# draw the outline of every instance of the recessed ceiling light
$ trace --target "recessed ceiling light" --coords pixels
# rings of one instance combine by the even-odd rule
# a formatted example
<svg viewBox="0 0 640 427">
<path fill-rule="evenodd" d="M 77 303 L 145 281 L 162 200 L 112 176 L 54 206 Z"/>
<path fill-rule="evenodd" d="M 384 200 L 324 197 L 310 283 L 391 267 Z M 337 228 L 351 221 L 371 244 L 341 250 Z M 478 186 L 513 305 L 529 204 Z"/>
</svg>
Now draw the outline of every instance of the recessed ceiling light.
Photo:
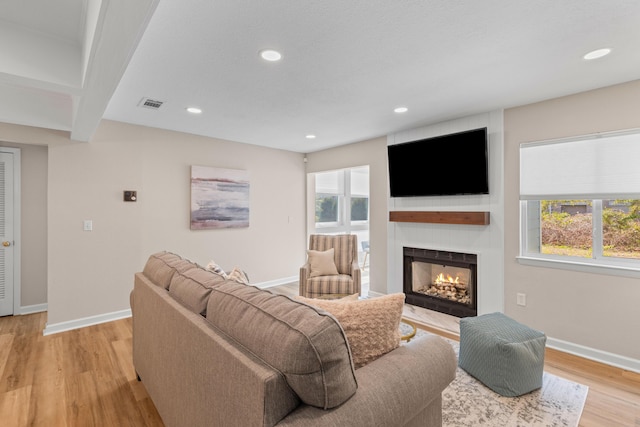
<svg viewBox="0 0 640 427">
<path fill-rule="evenodd" d="M 607 55 L 611 52 L 611 48 L 601 48 L 603 49 L 599 49 L 589 52 L 582 57 L 586 60 L 591 60 L 595 59 L 600 58 Z"/>
<path fill-rule="evenodd" d="M 265 49 L 261 51 L 260 52 L 260 56 L 265 60 L 273 62 L 282 59 L 282 54 L 279 52 L 275 50 L 271 49 Z"/>
<path fill-rule="evenodd" d="M 310 134 L 306 135 L 306 138 L 309 139 L 315 139 L 316 137 L 316 135 Z"/>
<path fill-rule="evenodd" d="M 408 111 L 408 108 L 406 107 L 398 107 L 394 109 L 395 114 L 396 113 L 404 113 Z"/>
<path fill-rule="evenodd" d="M 185 109 L 190 113 L 194 114 L 198 114 L 202 113 L 202 110 L 200 108 L 194 107 L 189 107 Z"/>
</svg>

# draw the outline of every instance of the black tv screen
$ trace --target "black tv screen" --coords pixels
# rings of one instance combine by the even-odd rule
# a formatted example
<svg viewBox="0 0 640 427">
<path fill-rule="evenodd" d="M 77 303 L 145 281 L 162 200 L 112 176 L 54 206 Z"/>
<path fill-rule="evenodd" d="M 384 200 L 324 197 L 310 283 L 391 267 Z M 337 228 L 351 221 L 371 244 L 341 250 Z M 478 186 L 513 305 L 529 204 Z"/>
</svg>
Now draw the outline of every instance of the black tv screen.
<svg viewBox="0 0 640 427">
<path fill-rule="evenodd" d="M 488 170 L 487 128 L 481 128 L 388 146 L 388 157 L 390 192 L 391 197 L 401 197 L 485 194 L 489 194 Z"/>
</svg>

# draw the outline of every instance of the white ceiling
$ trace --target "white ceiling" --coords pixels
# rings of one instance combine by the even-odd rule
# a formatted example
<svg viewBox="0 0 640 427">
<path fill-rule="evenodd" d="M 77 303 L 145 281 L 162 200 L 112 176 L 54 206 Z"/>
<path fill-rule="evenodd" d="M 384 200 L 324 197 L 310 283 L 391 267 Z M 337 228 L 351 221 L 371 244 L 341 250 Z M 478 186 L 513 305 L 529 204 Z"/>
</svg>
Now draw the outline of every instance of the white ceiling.
<svg viewBox="0 0 640 427">
<path fill-rule="evenodd" d="M 0 121 L 69 131 L 73 140 L 89 141 L 102 118 L 301 152 L 311 152 L 468 115 L 535 102 L 640 78 L 640 0 L 460 0 L 454 1 L 432 0 L 208 0 L 135 0 L 0 0 Z M 257 53 L 264 48 L 278 49 L 284 57 L 279 63 L 264 62 Z M 612 48 L 610 56 L 587 62 L 581 56 L 602 46 Z M 139 107 L 140 100 L 147 97 L 164 102 L 158 110 Z M 187 106 L 199 106 L 204 112 L 195 116 L 184 111 Z M 393 113 L 396 106 L 409 107 L 407 114 Z M 315 140 L 305 139 L 306 134 L 316 134 Z"/>
</svg>

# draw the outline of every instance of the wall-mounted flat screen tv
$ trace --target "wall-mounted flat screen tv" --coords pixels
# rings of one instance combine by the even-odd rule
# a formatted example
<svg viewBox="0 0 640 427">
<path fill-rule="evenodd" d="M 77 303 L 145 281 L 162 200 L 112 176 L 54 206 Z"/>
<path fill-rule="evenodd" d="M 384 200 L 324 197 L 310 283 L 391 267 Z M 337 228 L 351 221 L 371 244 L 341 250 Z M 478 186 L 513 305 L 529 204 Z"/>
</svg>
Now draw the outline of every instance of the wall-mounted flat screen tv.
<svg viewBox="0 0 640 427">
<path fill-rule="evenodd" d="M 476 129 L 398 144 L 388 145 L 388 158 L 390 193 L 391 197 L 403 197 L 489 194 L 488 175 L 488 153 L 487 128 Z"/>
</svg>

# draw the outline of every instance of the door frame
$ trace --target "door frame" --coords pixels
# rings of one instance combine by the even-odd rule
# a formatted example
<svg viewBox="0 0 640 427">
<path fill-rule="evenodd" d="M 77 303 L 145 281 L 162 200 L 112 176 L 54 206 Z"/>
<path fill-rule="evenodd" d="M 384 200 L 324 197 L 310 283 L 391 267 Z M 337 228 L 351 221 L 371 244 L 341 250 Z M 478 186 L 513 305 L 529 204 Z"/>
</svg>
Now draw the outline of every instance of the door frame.
<svg viewBox="0 0 640 427">
<path fill-rule="evenodd" d="M 13 211 L 14 217 L 13 243 L 14 251 L 13 274 L 13 316 L 22 314 L 21 309 L 21 218 L 21 150 L 17 148 L 0 146 L 0 152 L 8 153 L 13 155 L 14 183 Z"/>
<path fill-rule="evenodd" d="M 308 243 L 310 234 L 338 234 L 342 233 L 353 234 L 366 231 L 370 241 L 371 231 L 371 220 L 370 205 L 368 208 L 368 219 L 360 224 L 352 225 L 350 213 L 350 201 L 352 196 L 351 189 L 351 173 L 353 170 L 367 168 L 367 192 L 366 196 L 370 199 L 371 195 L 371 179 L 370 174 L 371 168 L 371 164 L 362 164 L 364 165 L 345 167 L 336 169 L 324 170 L 313 172 L 307 172 L 307 194 L 306 198 L 307 208 L 307 230 L 305 248 Z M 343 172 L 342 183 L 344 186 L 344 191 L 340 194 L 342 198 L 338 221 L 337 224 L 324 227 L 316 227 L 315 215 L 316 209 L 315 205 L 316 197 L 316 175 L 330 172 Z M 360 265 L 359 255 L 364 252 L 359 239 L 357 248 L 358 256 L 358 265 Z M 370 262 L 370 253 L 369 255 L 369 264 Z"/>
</svg>

